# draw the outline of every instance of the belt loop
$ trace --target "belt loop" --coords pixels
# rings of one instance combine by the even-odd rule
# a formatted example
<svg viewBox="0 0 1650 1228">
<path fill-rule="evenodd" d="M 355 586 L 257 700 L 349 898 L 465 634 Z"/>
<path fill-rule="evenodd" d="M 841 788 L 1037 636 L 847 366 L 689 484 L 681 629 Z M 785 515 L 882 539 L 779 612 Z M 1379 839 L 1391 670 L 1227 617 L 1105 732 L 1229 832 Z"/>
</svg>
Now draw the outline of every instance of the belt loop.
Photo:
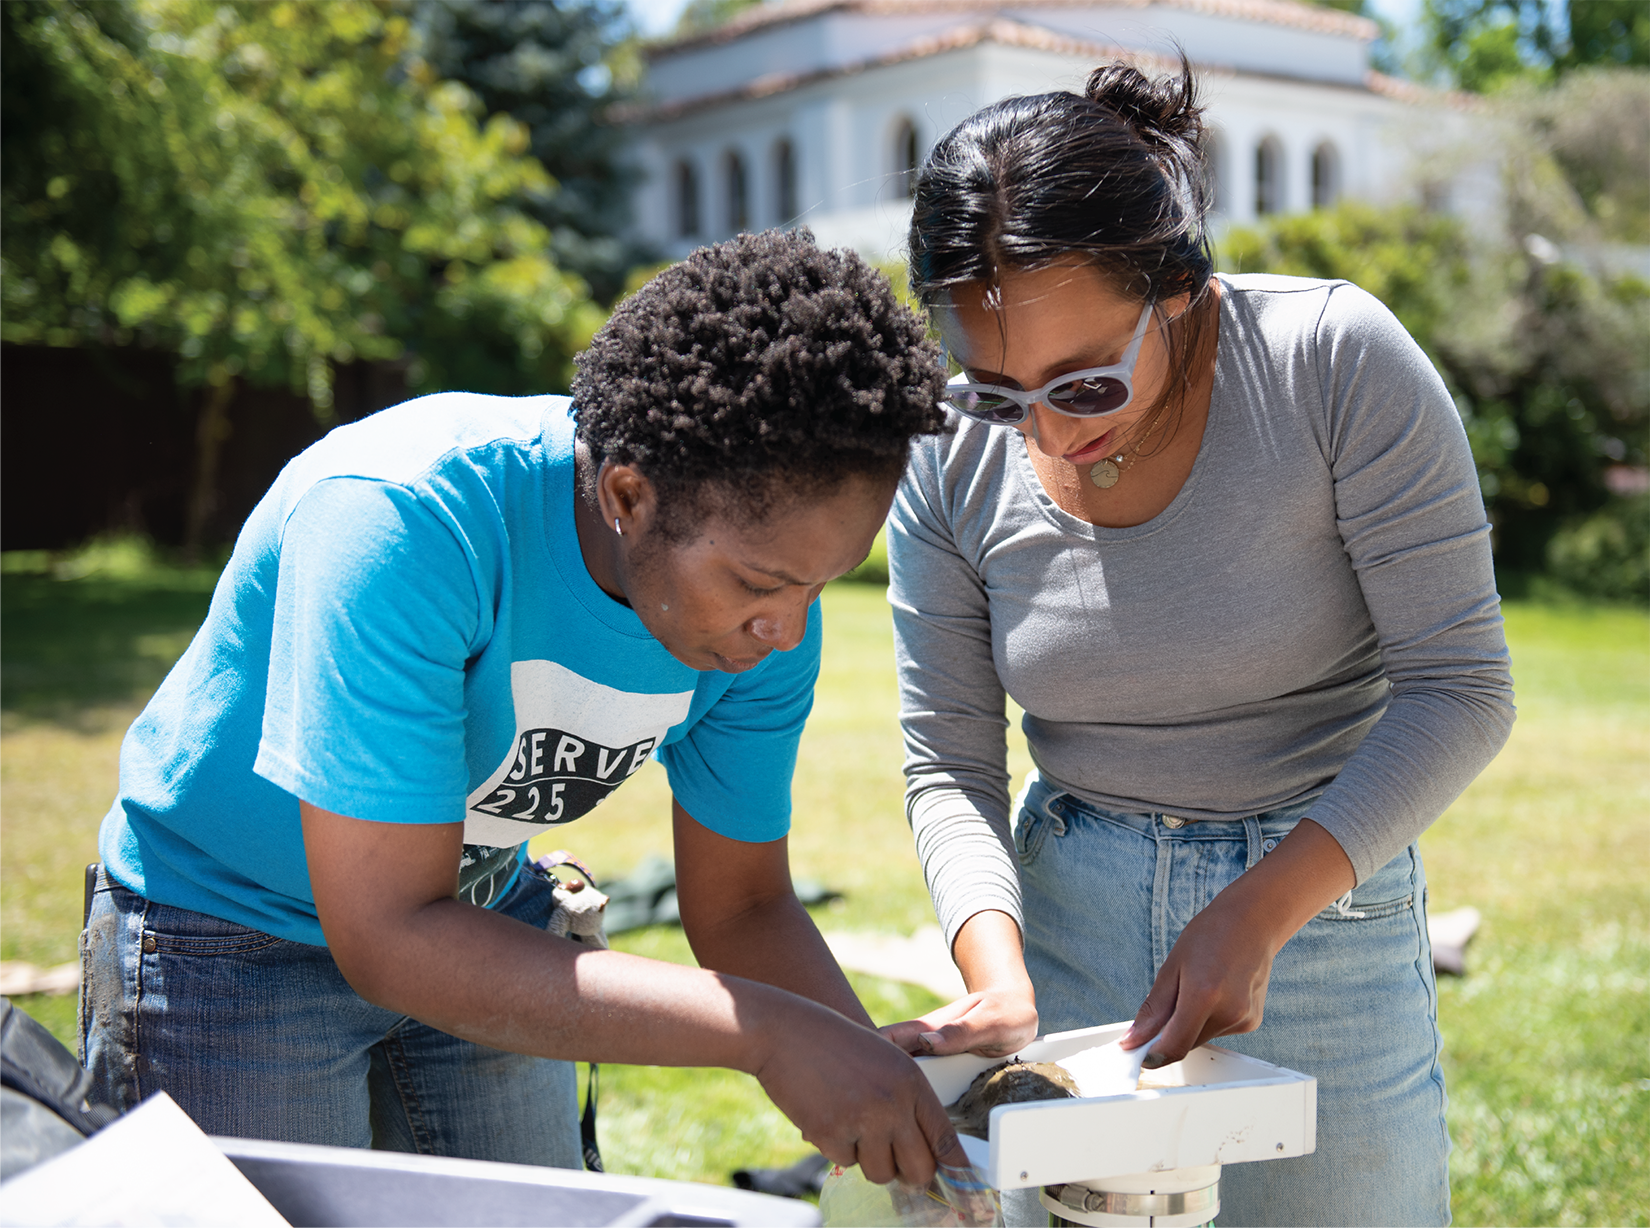
<svg viewBox="0 0 1650 1228">
<path fill-rule="evenodd" d="M 1249 816 L 1243 820 L 1247 843 L 1245 871 L 1252 868 L 1264 857 L 1259 816 Z"/>
<path fill-rule="evenodd" d="M 101 862 L 92 862 L 85 867 L 84 880 L 83 909 L 83 918 L 82 929 L 86 928 L 94 901 L 95 895 L 103 868 Z"/>
</svg>

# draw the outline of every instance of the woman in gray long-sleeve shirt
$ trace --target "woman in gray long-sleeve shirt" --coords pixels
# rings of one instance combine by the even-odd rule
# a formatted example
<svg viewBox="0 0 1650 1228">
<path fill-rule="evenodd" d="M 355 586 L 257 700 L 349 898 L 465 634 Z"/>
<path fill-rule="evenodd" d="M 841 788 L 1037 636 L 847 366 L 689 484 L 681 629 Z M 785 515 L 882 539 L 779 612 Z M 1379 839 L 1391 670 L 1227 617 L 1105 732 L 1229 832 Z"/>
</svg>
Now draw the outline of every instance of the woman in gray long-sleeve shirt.
<svg viewBox="0 0 1650 1228">
<path fill-rule="evenodd" d="M 1011 1053 L 1034 1034 L 1136 1018 L 1127 1043 L 1172 1060 L 1211 1038 L 1318 1077 L 1317 1153 L 1225 1170 L 1220 1223 L 1447 1223 L 1447 1132 L 1418 836 L 1500 750 L 1513 718 L 1511 686 L 1483 507 L 1464 433 L 1442 381 L 1396 320 L 1372 297 L 1346 283 L 1212 274 L 1199 185 L 1201 120 L 1191 73 L 1160 83 L 1118 66 L 1096 71 L 1085 93 L 1008 100 L 967 120 L 938 144 L 917 182 L 912 231 L 913 280 L 962 370 L 950 388 L 956 430 L 919 446 L 889 522 L 910 819 L 940 919 L 971 993 L 927 1018 L 887 1029 L 909 1051 Z M 1037 773 L 1011 807 L 1005 756 L 1004 692 L 1020 703 Z"/>
</svg>

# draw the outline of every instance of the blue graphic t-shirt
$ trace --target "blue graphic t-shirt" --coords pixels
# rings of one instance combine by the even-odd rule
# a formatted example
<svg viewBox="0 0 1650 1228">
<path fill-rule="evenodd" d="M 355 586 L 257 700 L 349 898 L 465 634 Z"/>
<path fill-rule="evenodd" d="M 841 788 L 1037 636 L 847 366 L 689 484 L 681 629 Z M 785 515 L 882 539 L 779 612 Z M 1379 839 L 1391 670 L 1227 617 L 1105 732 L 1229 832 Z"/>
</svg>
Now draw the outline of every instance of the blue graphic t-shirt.
<svg viewBox="0 0 1650 1228">
<path fill-rule="evenodd" d="M 199 633 L 128 733 L 121 750 L 120 794 L 100 830 L 100 852 L 112 877 L 143 896 L 314 945 L 323 945 L 305 862 L 298 800 L 363 821 L 465 824 L 460 896 L 485 907 L 503 897 L 530 837 L 587 814 L 656 752 L 685 811 L 722 836 L 759 843 L 786 835 L 797 742 L 811 705 L 822 637 L 817 603 L 802 644 L 738 675 L 695 671 L 674 659 L 630 610 L 600 591 L 585 569 L 574 526 L 574 432 L 566 397 L 506 398 L 445 394 L 419 399 L 338 429 L 291 461 L 246 522 Z"/>
</svg>

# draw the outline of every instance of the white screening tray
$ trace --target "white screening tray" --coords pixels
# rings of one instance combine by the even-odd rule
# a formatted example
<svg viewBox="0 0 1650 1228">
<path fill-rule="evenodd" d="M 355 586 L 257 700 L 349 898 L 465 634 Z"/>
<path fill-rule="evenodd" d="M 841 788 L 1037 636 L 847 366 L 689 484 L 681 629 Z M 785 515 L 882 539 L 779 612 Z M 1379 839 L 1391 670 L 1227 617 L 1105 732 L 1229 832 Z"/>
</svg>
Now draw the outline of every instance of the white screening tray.
<svg viewBox="0 0 1650 1228">
<path fill-rule="evenodd" d="M 1194 1167 L 1285 1158 L 1314 1152 L 1316 1129 L 1316 1080 L 1309 1076 L 1210 1044 L 1191 1051 L 1182 1061 L 1144 1074 L 1140 1090 L 1115 1095 L 997 1106 L 990 1114 L 989 1142 L 964 1136 L 962 1144 L 996 1189 L 1016 1189 Z M 1014 1056 L 1026 1061 L 1055 1062 L 1121 1038 L 1131 1026 L 1126 1022 L 1048 1035 L 1032 1042 Z M 1005 1059 L 959 1055 L 917 1059 L 942 1103 L 952 1104 L 978 1075 Z"/>
</svg>

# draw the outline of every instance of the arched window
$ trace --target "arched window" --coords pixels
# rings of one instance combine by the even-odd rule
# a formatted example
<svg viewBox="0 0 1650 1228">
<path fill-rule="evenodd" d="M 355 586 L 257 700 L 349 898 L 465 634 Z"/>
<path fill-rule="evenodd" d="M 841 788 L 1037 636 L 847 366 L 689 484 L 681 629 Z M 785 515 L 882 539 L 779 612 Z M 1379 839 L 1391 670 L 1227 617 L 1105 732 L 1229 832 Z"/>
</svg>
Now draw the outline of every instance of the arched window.
<svg viewBox="0 0 1650 1228">
<path fill-rule="evenodd" d="M 895 126 L 891 164 L 896 185 L 901 196 L 910 197 L 914 194 L 915 180 L 920 161 L 920 151 L 917 129 L 909 118 L 902 117 Z"/>
<path fill-rule="evenodd" d="M 1281 147 L 1275 138 L 1267 137 L 1257 145 L 1255 153 L 1255 213 L 1262 216 L 1280 212 L 1284 209 L 1284 198 L 1282 178 L 1283 160 Z"/>
<path fill-rule="evenodd" d="M 773 166 L 775 189 L 775 221 L 783 226 L 794 220 L 798 214 L 797 197 L 797 172 L 794 146 L 790 138 L 780 138 L 773 147 Z"/>
<path fill-rule="evenodd" d="M 1210 211 L 1226 211 L 1228 207 L 1227 193 L 1224 185 L 1225 167 L 1225 142 L 1219 133 L 1211 129 L 1206 131 L 1202 148 L 1204 179 L 1207 203 Z"/>
<path fill-rule="evenodd" d="M 699 236 L 701 224 L 699 179 L 696 168 L 690 161 L 685 159 L 677 161 L 675 173 L 677 233 L 680 238 L 692 238 Z"/>
<path fill-rule="evenodd" d="M 1339 197 L 1341 189 L 1340 157 L 1334 143 L 1325 140 L 1314 149 L 1311 162 L 1312 182 L 1312 203 L 1314 208 L 1326 208 L 1332 206 Z"/>
<path fill-rule="evenodd" d="M 726 188 L 727 216 L 727 230 L 737 234 L 749 228 L 749 212 L 748 175 L 744 159 L 738 151 L 729 150 L 725 156 L 724 165 Z"/>
</svg>

